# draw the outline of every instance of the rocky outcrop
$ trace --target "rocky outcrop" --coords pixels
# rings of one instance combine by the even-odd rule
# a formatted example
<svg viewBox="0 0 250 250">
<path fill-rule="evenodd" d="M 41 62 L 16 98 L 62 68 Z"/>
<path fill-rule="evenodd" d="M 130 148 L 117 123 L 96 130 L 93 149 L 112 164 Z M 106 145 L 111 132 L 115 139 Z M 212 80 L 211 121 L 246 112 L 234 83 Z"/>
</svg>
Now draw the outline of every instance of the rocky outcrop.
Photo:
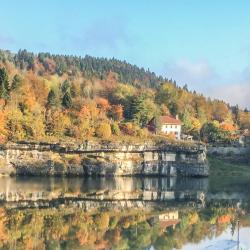
<svg viewBox="0 0 250 250">
<path fill-rule="evenodd" d="M 206 158 L 206 147 L 202 144 L 185 145 L 183 146 L 170 144 L 158 145 L 151 142 L 133 145 L 125 145 L 117 143 L 105 143 L 99 144 L 91 142 L 85 142 L 84 144 L 78 145 L 67 145 L 42 143 L 38 144 L 32 143 L 9 143 L 0 149 L 0 173 L 5 174 L 49 176 L 75 175 L 84 176 L 104 176 L 108 175 L 127 176 L 139 175 L 160 176 L 174 176 L 178 175 L 187 176 L 208 176 L 209 169 Z"/>
</svg>

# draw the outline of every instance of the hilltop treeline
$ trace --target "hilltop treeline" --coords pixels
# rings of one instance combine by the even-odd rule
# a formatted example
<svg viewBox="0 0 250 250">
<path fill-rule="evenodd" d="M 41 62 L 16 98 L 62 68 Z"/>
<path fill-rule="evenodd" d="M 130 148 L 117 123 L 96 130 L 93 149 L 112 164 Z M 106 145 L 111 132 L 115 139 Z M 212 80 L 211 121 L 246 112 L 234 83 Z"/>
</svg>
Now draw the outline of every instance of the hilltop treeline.
<svg viewBox="0 0 250 250">
<path fill-rule="evenodd" d="M 136 86 L 140 86 L 153 87 L 164 81 L 168 80 L 160 76 L 156 76 L 155 73 L 149 71 L 130 64 L 125 61 L 121 61 L 116 59 L 97 58 L 86 55 L 85 57 L 72 56 L 54 55 L 47 53 L 40 53 L 36 56 L 34 53 L 28 52 L 25 50 L 19 50 L 17 54 L 13 54 L 8 51 L 0 51 L 0 60 L 4 62 L 11 62 L 17 67 L 22 70 L 31 70 L 35 71 L 39 75 L 44 75 L 46 72 L 50 74 L 57 74 L 61 76 L 66 73 L 70 76 L 75 76 L 79 72 L 83 73 L 86 78 L 90 78 L 96 77 L 100 79 L 105 79 L 109 72 L 113 72 L 117 73 L 118 79 L 119 82 L 128 83 Z"/>
<path fill-rule="evenodd" d="M 184 132 L 209 141 L 232 137 L 234 131 L 239 128 L 244 129 L 250 127 L 250 116 L 247 110 L 243 111 L 237 107 L 232 107 L 220 100 L 212 100 L 194 92 L 190 92 L 186 85 L 182 88 L 178 86 L 175 81 L 158 76 L 148 70 L 114 59 L 98 58 L 87 56 L 83 57 L 55 55 L 47 53 L 35 54 L 22 50 L 15 54 L 8 51 L 0 50 L 0 135 L 1 141 L 30 139 L 35 140 L 58 140 L 71 139 L 80 140 L 92 138 L 110 139 L 120 137 L 145 138 L 151 136 L 146 128 L 148 121 L 163 114 L 169 114 L 174 116 L 178 114 L 183 123 Z"/>
</svg>

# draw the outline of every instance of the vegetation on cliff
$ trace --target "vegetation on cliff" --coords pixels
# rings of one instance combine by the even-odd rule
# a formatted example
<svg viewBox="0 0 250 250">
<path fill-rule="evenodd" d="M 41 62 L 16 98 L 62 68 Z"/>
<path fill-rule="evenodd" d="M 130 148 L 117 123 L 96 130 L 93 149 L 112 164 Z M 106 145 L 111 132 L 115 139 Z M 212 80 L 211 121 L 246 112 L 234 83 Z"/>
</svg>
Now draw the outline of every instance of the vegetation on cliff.
<svg viewBox="0 0 250 250">
<path fill-rule="evenodd" d="M 183 132 L 192 134 L 198 139 L 200 135 L 206 141 L 223 140 L 233 139 L 236 128 L 250 128 L 250 114 L 247 110 L 243 111 L 237 107 L 231 107 L 223 101 L 206 98 L 202 95 L 188 90 L 187 86 L 179 87 L 175 81 L 158 76 L 149 71 L 119 60 L 102 58 L 52 55 L 48 53 L 35 54 L 22 50 L 15 54 L 0 49 L 0 142 L 23 140 L 48 141 L 54 141 L 72 139 L 80 141 L 91 138 L 111 139 L 132 138 L 143 138 L 152 137 L 145 127 L 149 120 L 153 117 L 168 113 L 172 115 L 178 114 L 183 123 Z"/>
</svg>

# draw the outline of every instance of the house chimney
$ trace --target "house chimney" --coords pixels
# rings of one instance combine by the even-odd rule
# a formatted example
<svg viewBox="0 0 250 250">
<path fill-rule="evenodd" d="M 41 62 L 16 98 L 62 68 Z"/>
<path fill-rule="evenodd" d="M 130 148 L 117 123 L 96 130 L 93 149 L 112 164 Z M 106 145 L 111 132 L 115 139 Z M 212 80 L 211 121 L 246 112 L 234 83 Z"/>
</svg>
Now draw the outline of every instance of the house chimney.
<svg viewBox="0 0 250 250">
<path fill-rule="evenodd" d="M 176 118 L 178 121 L 179 119 L 179 117 L 177 113 Z"/>
</svg>

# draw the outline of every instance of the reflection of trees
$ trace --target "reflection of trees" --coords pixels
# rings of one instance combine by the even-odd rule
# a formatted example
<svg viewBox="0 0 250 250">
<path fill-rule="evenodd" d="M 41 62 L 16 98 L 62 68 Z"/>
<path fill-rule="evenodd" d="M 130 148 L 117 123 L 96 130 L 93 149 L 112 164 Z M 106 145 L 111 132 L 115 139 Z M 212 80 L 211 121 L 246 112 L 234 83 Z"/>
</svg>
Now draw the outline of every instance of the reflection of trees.
<svg viewBox="0 0 250 250">
<path fill-rule="evenodd" d="M 223 232 L 238 214 L 236 210 L 231 208 L 211 207 L 196 211 L 190 208 L 186 208 L 179 211 L 179 223 L 174 227 L 168 225 L 163 228 L 159 221 L 151 220 L 150 218 L 160 218 L 159 213 L 167 214 L 170 211 L 158 211 L 128 210 L 118 211 L 110 210 L 91 212 L 85 212 L 80 209 L 63 208 L 55 209 L 45 209 L 41 210 L 37 209 L 12 210 L 0 209 L 0 248 L 4 249 L 105 249 L 109 248 L 116 249 L 142 249 L 152 245 L 158 250 L 165 249 L 180 248 L 188 242 L 197 243 L 206 237 L 210 238 Z M 244 222 L 250 221 L 245 215 Z"/>
</svg>

